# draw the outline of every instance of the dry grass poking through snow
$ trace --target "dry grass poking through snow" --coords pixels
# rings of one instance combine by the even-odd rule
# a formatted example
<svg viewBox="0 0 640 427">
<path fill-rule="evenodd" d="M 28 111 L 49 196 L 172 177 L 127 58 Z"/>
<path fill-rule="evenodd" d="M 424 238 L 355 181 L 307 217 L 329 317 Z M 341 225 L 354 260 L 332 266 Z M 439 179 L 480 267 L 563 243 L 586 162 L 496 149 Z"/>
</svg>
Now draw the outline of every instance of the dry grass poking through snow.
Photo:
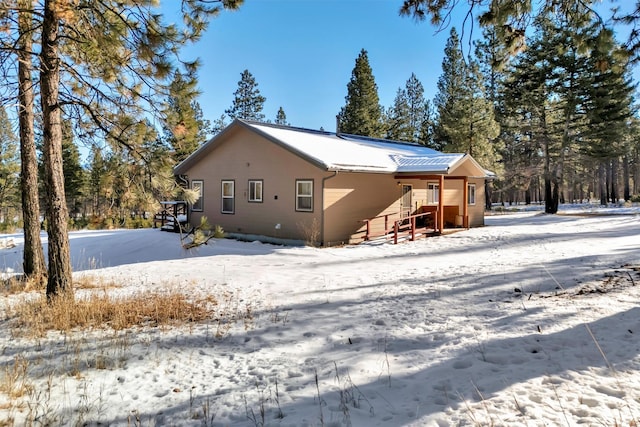
<svg viewBox="0 0 640 427">
<path fill-rule="evenodd" d="M 114 285 L 96 284 L 85 280 L 75 285 L 83 290 L 82 295 L 77 291 L 75 297 L 61 295 L 48 301 L 43 292 L 33 293 L 26 293 L 14 303 L 4 308 L 4 320 L 11 322 L 13 335 L 31 338 L 43 337 L 49 331 L 53 330 L 67 333 L 80 330 L 110 328 L 115 331 L 119 331 L 141 326 L 156 327 L 175 326 L 213 320 L 220 325 L 231 324 L 240 320 L 249 322 L 252 315 L 250 307 L 241 308 L 231 303 L 232 295 L 222 295 L 222 305 L 214 295 L 187 295 L 179 291 L 171 289 L 115 296 L 110 294 L 109 289 L 118 287 Z M 4 289 L 16 294 L 19 286 L 14 283 L 8 283 Z M 220 327 L 216 335 L 224 335 L 225 329 Z"/>
<path fill-rule="evenodd" d="M 112 297 L 105 293 L 100 295 L 93 294 L 83 298 L 71 298 L 63 295 L 55 298 L 49 303 L 44 295 L 33 300 L 25 299 L 7 311 L 7 317 L 15 320 L 14 327 L 28 336 L 40 337 L 50 330 L 69 332 L 76 329 L 109 327 L 117 331 L 138 326 L 161 326 L 178 324 L 186 322 L 196 322 L 211 318 L 215 314 L 216 299 L 212 297 L 189 298 L 185 295 L 174 291 L 165 293 L 137 294 L 119 297 Z"/>
<path fill-rule="evenodd" d="M 169 286 L 153 292 L 137 293 L 118 292 L 121 288 L 116 284 L 99 283 L 99 279 L 83 277 L 75 283 L 75 297 L 61 295 L 48 302 L 43 289 L 37 289 L 33 284 L 14 278 L 5 280 L 0 285 L 0 294 L 7 297 L 1 309 L 0 321 L 5 322 L 12 337 L 25 339 L 32 342 L 38 348 L 47 340 L 48 332 L 59 332 L 63 338 L 60 349 L 50 351 L 64 355 L 50 363 L 44 358 L 30 358 L 17 353 L 0 368 L 0 394 L 4 395 L 0 406 L 9 416 L 5 419 L 0 418 L 0 427 L 17 425 L 14 415 L 21 414 L 18 418 L 25 420 L 25 425 L 85 425 L 89 416 L 100 416 L 104 404 L 101 392 L 95 403 L 88 401 L 89 392 L 81 390 L 74 398 L 83 403 L 74 409 L 60 409 L 52 399 L 53 379 L 63 373 L 87 386 L 83 373 L 87 368 L 110 369 L 125 367 L 133 345 L 151 345 L 137 334 L 157 328 L 163 330 L 182 326 L 191 327 L 204 323 L 214 325 L 213 335 L 217 338 L 224 338 L 235 323 L 240 322 L 247 328 L 253 324 L 253 307 L 249 304 L 241 303 L 233 293 L 223 292 L 216 296 L 208 294 L 186 294 Z M 115 332 L 100 338 L 95 338 L 94 330 L 98 335 L 107 328 Z M 37 380 L 43 377 L 48 378 L 44 387 Z"/>
</svg>

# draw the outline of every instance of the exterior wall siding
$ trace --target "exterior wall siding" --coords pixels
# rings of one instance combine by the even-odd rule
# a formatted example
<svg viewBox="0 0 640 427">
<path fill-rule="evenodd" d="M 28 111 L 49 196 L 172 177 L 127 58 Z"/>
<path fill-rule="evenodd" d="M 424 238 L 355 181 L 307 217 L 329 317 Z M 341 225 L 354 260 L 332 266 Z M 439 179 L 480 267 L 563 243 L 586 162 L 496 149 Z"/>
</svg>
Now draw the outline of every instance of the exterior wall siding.
<svg viewBox="0 0 640 427">
<path fill-rule="evenodd" d="M 345 243 L 357 243 L 362 242 L 365 235 L 366 225 L 363 220 L 389 214 L 392 219 L 399 219 L 401 189 L 391 175 L 358 173 L 339 173 L 333 177 L 325 181 L 325 232 L 324 237 L 326 246 Z M 384 229 L 384 219 L 380 219 L 373 222 L 375 228 L 374 232 L 382 233 Z"/>
<path fill-rule="evenodd" d="M 469 227 L 479 227 L 485 225 L 484 221 L 485 207 L 485 179 L 471 178 L 469 180 L 469 184 L 475 184 L 476 190 L 476 201 L 475 205 L 469 205 L 468 209 L 469 217 Z"/>
<path fill-rule="evenodd" d="M 206 158 L 197 163 L 186 172 L 189 181 L 202 180 L 204 187 L 203 212 L 191 212 L 191 224 L 198 224 L 203 215 L 207 216 L 210 224 L 222 226 L 225 232 L 249 235 L 266 236 L 282 239 L 306 241 L 316 235 L 320 238 L 322 211 L 322 179 L 329 174 L 273 143 L 264 140 L 262 136 L 243 129 L 239 129 L 219 144 Z M 296 179 L 313 180 L 313 212 L 296 212 Z M 225 179 L 235 182 L 234 214 L 221 213 L 222 188 L 220 183 Z M 249 202 L 249 180 L 262 180 L 263 198 L 262 202 Z"/>
</svg>

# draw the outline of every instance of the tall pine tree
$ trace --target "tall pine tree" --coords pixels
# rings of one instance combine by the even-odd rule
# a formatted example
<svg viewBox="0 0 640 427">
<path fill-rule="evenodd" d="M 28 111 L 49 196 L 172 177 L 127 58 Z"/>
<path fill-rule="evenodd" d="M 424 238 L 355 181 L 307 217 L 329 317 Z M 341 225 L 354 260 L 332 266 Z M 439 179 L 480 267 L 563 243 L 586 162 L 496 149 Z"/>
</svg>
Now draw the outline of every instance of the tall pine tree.
<svg viewBox="0 0 640 427">
<path fill-rule="evenodd" d="M 259 121 L 264 121 L 265 116 L 262 112 L 266 98 L 260 94 L 257 83 L 254 77 L 246 68 L 241 74 L 241 78 L 238 83 L 238 87 L 234 94 L 234 98 L 232 106 L 224 112 L 232 119 L 236 118 Z"/>
<path fill-rule="evenodd" d="M 413 72 L 411 76 L 407 81 L 404 88 L 398 89 L 393 105 L 387 114 L 386 137 L 390 139 L 420 143 L 424 145 L 431 145 L 430 136 L 431 122 L 429 101 L 424 98 L 424 88 L 421 82 L 417 78 Z"/>
<path fill-rule="evenodd" d="M 503 196 L 506 189 L 512 185 L 512 180 L 505 175 L 506 170 L 504 166 L 505 158 L 507 154 L 505 150 L 508 143 L 513 140 L 513 134 L 507 131 L 507 127 L 503 125 L 505 108 L 504 85 L 505 75 L 503 71 L 509 56 L 498 38 L 497 29 L 493 26 L 483 28 L 483 37 L 475 42 L 475 57 L 485 85 L 485 94 L 487 99 L 493 106 L 495 119 L 500 125 L 500 134 L 493 142 L 495 151 L 499 153 L 500 161 L 488 166 L 496 175 L 496 180 L 485 180 L 485 209 L 492 210 L 494 188 Z"/>
<path fill-rule="evenodd" d="M 86 179 L 85 172 L 81 164 L 79 149 L 74 142 L 73 131 L 68 123 L 64 123 L 63 128 L 62 157 L 63 161 L 63 169 L 65 188 L 65 197 L 69 213 L 73 216 L 80 214 L 82 210 L 84 192 Z"/>
<path fill-rule="evenodd" d="M 486 97 L 484 84 L 476 63 L 466 64 L 459 46 L 459 39 L 456 31 L 453 27 L 445 48 L 445 55 L 442 65 L 443 72 L 437 83 L 438 91 L 434 102 L 438 112 L 438 118 L 435 129 L 436 137 L 441 149 L 448 152 L 458 152 L 467 153 L 474 157 L 484 168 L 491 168 L 498 163 L 499 157 L 497 148 L 492 142 L 497 136 L 499 132 L 499 126 L 495 120 L 493 104 Z"/>
<path fill-rule="evenodd" d="M 19 210 L 20 199 L 19 176 L 20 168 L 19 164 L 18 143 L 18 139 L 13 132 L 8 115 L 4 107 L 0 106 L 0 221 L 6 225 L 2 229 L 7 230 L 13 221 L 13 217 Z"/>
<path fill-rule="evenodd" d="M 347 86 L 347 94 L 345 98 L 346 103 L 338 115 L 339 132 L 374 137 L 384 137 L 384 128 L 382 120 L 382 108 L 379 103 L 378 89 L 369 63 L 367 51 L 362 49 L 355 62 L 355 66 L 352 72 L 351 78 Z"/>
<path fill-rule="evenodd" d="M 210 122 L 204 118 L 200 105 L 197 100 L 200 93 L 197 89 L 197 80 L 177 71 L 169 87 L 169 93 L 162 111 L 164 137 L 167 143 L 172 148 L 174 163 L 179 163 L 196 150 L 206 139 L 211 130 Z"/>
<path fill-rule="evenodd" d="M 47 271 L 43 248 L 40 236 L 40 210 L 37 155 L 36 148 L 34 124 L 35 118 L 35 96 L 33 40 L 38 37 L 37 32 L 38 24 L 35 11 L 30 8 L 32 2 L 28 0 L 19 0 L 17 4 L 18 8 L 13 14 L 17 16 L 17 27 L 12 37 L 7 40 L 0 38 L 0 46 L 4 47 L 11 44 L 15 41 L 15 52 L 9 48 L 3 52 L 7 57 L 2 63 L 8 65 L 12 63 L 11 58 L 18 61 L 18 74 L 16 78 L 18 89 L 18 107 L 21 167 L 21 196 L 23 224 L 24 245 L 23 260 L 23 271 L 26 277 L 42 284 L 46 283 Z M 8 56 L 11 51 L 13 58 Z M 7 18 L 12 15 L 7 14 Z"/>
<path fill-rule="evenodd" d="M 616 202 L 620 196 L 617 192 L 617 183 L 619 160 L 631 153 L 630 141 L 634 140 L 628 137 L 635 111 L 633 104 L 633 95 L 635 88 L 630 79 L 629 61 L 626 56 L 616 49 L 612 49 L 607 59 L 608 63 L 607 67 L 598 67 L 590 60 L 593 72 L 590 84 L 587 89 L 589 95 L 586 104 L 586 118 L 588 125 L 582 135 L 586 143 L 582 145 L 583 152 L 598 162 L 599 194 L 601 203 Z"/>
<path fill-rule="evenodd" d="M 284 125 L 288 125 L 286 114 L 283 108 L 284 107 L 280 107 L 277 113 L 275 121 L 276 124 Z"/>
</svg>

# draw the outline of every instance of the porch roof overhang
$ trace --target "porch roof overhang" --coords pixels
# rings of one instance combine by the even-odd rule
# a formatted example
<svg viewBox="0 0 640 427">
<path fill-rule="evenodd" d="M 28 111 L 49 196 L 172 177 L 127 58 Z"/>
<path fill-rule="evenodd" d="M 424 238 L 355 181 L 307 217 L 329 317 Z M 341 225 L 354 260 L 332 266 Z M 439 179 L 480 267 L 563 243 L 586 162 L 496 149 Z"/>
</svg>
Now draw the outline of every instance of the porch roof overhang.
<svg viewBox="0 0 640 427">
<path fill-rule="evenodd" d="M 393 179 L 420 180 L 438 180 L 442 177 L 447 180 L 456 179 L 463 179 L 468 178 L 463 176 L 449 176 L 444 173 L 438 174 L 429 173 L 427 174 L 396 174 Z"/>
</svg>

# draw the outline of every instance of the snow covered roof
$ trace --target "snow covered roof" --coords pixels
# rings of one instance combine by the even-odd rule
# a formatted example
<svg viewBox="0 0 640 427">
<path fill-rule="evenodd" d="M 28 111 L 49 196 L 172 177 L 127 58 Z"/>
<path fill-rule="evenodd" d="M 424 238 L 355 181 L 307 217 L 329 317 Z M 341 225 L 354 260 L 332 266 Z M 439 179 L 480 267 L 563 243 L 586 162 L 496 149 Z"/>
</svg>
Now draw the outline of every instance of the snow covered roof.
<svg viewBox="0 0 640 427">
<path fill-rule="evenodd" d="M 486 176 L 485 172 L 470 156 L 463 154 L 442 153 L 421 145 L 361 136 L 328 132 L 236 119 L 227 129 L 237 125 L 241 125 L 260 134 L 275 143 L 309 161 L 317 166 L 329 171 L 395 173 L 422 173 L 447 174 L 464 161 L 469 160 Z M 201 152 L 206 151 L 208 146 L 214 143 L 226 130 L 211 140 L 176 167 L 176 173 L 181 173 L 194 161 L 193 157 L 199 158 Z"/>
</svg>

